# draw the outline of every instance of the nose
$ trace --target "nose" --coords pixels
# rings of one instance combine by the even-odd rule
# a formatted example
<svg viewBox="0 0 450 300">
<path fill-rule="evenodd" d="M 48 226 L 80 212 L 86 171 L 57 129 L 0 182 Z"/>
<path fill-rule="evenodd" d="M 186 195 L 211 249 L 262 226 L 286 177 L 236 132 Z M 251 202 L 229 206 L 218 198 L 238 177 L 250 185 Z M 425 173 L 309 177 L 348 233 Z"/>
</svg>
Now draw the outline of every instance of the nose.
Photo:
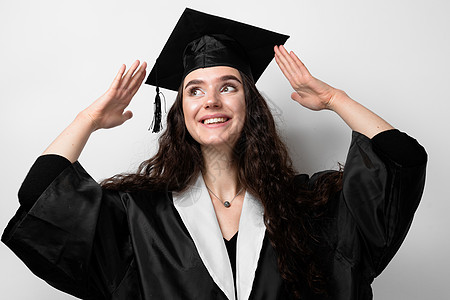
<svg viewBox="0 0 450 300">
<path fill-rule="evenodd" d="M 204 104 L 204 108 L 220 108 L 221 106 L 221 102 L 220 97 L 217 93 L 208 94 L 211 95 L 206 99 Z"/>
</svg>

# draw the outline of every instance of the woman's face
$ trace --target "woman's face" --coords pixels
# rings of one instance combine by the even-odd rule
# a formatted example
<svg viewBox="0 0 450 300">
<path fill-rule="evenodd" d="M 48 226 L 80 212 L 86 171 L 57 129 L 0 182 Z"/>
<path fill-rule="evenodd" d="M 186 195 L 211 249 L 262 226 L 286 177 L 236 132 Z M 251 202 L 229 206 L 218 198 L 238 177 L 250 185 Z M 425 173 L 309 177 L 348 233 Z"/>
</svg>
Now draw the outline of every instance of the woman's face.
<svg viewBox="0 0 450 300">
<path fill-rule="evenodd" d="M 187 129 L 193 138 L 202 146 L 227 146 L 232 149 L 239 137 L 243 127 L 245 119 L 245 99 L 242 81 L 239 71 L 231 67 L 219 66 L 217 67 L 202 68 L 193 71 L 186 76 L 183 85 L 183 109 L 185 122 Z"/>
</svg>

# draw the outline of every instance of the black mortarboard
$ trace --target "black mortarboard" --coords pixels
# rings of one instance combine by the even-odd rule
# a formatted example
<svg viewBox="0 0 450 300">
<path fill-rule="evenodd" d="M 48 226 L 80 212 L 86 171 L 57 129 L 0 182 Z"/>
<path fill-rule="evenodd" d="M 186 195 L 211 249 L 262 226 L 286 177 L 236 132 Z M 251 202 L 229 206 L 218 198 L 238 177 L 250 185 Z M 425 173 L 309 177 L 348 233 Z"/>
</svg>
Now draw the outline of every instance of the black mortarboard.
<svg viewBox="0 0 450 300">
<path fill-rule="evenodd" d="M 274 57 L 273 46 L 284 44 L 289 36 L 280 34 L 250 25 L 186 8 L 175 27 L 158 58 L 145 83 L 157 86 L 157 99 L 155 99 L 155 119 L 153 123 L 153 132 L 159 132 L 161 115 L 160 110 L 159 87 L 177 91 L 182 81 L 187 74 L 196 69 L 217 66 L 228 66 L 236 68 L 252 78 L 256 82 Z M 156 111 L 159 107 L 159 117 Z"/>
</svg>

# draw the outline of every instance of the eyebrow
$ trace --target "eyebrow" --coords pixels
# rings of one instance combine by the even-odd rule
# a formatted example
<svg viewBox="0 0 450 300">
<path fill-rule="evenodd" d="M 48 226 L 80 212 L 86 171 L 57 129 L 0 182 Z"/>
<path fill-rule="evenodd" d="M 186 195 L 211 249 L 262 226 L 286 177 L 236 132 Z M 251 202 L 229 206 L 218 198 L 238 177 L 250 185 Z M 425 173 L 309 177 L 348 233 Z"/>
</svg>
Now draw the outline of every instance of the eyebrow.
<svg viewBox="0 0 450 300">
<path fill-rule="evenodd" d="M 218 78 L 218 81 L 222 81 L 234 80 L 242 84 L 242 83 L 236 76 L 232 75 L 225 75 Z M 194 80 L 189 81 L 184 88 L 185 89 L 191 85 L 199 85 L 204 83 L 204 81 L 202 80 L 196 79 L 192 79 Z"/>
</svg>

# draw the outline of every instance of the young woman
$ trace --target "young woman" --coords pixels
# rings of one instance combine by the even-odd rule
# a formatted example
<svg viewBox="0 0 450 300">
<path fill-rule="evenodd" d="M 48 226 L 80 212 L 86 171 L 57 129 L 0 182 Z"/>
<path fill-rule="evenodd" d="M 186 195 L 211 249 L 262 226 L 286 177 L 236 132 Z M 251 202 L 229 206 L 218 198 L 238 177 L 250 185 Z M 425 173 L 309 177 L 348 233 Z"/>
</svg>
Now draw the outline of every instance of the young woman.
<svg viewBox="0 0 450 300">
<path fill-rule="evenodd" d="M 266 103 L 255 87 L 255 74 L 223 35 L 203 35 L 189 42 L 184 51 L 184 68 L 177 98 L 167 117 L 167 127 L 160 139 L 158 153 L 140 166 L 136 173 L 116 176 L 98 184 L 86 173 L 77 160 L 91 134 L 98 129 L 117 127 L 133 116 L 126 108 L 145 78 L 146 63 L 135 62 L 128 71 L 122 66 L 108 91 L 82 112 L 45 151 L 32 167 L 19 192 L 21 206 L 1 238 L 35 273 L 57 288 L 85 299 L 372 299 L 371 283 L 393 257 L 406 235 L 423 190 L 427 154 L 416 141 L 392 126 L 341 91 L 313 77 L 295 54 L 280 46 L 273 47 L 277 64 L 294 89 L 292 98 L 302 106 L 315 111 L 327 109 L 336 112 L 354 132 L 344 171 L 320 172 L 311 177 L 295 174 L 285 146 L 279 138 L 273 118 Z M 222 50 L 211 62 L 204 62 L 211 45 Z"/>
</svg>

